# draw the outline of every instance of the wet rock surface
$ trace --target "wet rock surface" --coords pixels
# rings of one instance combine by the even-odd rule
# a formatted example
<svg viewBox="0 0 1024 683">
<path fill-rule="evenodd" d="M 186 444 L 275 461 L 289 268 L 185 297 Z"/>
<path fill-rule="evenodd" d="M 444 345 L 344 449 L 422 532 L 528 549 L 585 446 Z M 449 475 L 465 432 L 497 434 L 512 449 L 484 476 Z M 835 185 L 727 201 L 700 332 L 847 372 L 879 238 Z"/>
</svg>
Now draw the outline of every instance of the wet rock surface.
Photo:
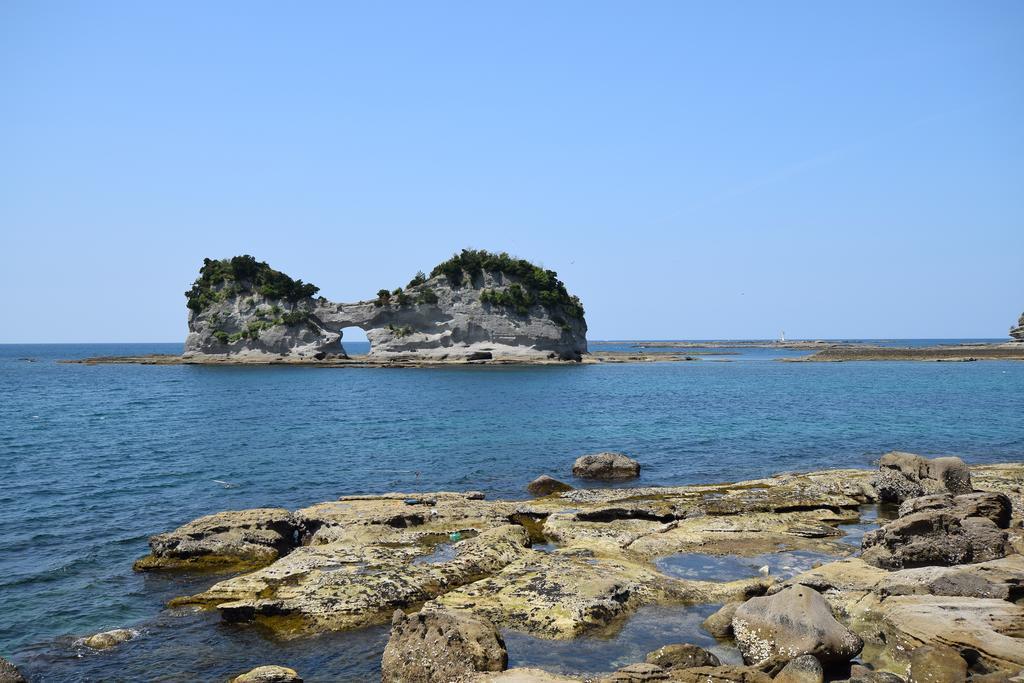
<svg viewBox="0 0 1024 683">
<path fill-rule="evenodd" d="M 532 495 L 540 497 L 573 490 L 572 486 L 547 475 L 541 475 L 529 483 L 526 490 Z"/>
<path fill-rule="evenodd" d="M 746 622 L 735 637 L 748 662 L 760 662 L 762 667 L 716 666 L 671 667 L 665 662 L 645 662 L 672 680 L 766 681 L 795 657 L 812 652 L 826 664 L 847 659 L 867 642 L 860 658 L 874 669 L 860 677 L 878 683 L 893 673 L 907 674 L 907 653 L 924 644 L 940 643 L 966 653 L 971 675 L 1024 668 L 1022 641 L 1024 557 L 1014 552 L 1013 538 L 1020 528 L 1024 463 L 975 467 L 970 477 L 978 492 L 956 495 L 945 489 L 906 504 L 894 524 L 919 515 L 957 515 L 961 527 L 975 524 L 1007 535 L 1004 557 L 966 564 L 889 569 L 849 556 L 856 548 L 842 542 L 840 526 L 858 522 L 861 504 L 878 501 L 871 470 L 844 470 L 781 475 L 753 481 L 699 486 L 577 489 L 526 501 L 487 501 L 478 493 L 403 493 L 347 497 L 294 511 L 266 509 L 215 514 L 156 537 L 142 568 L 181 569 L 233 566 L 244 572 L 172 603 L 217 609 L 226 622 L 256 622 L 284 638 L 385 623 L 397 608 L 413 614 L 458 613 L 531 638 L 569 640 L 580 636 L 605 637 L 619 631 L 637 610 L 674 605 L 730 604 L 707 620 L 707 631 L 725 639 L 740 621 Z M 821 552 L 824 564 L 791 578 L 759 575 L 732 581 L 673 576 L 660 569 L 660 559 L 678 553 L 749 557 L 792 551 Z M 499 680 L 560 680 L 552 674 L 516 670 L 474 674 Z M 914 535 L 892 535 L 903 540 L 875 544 L 896 550 L 914 543 Z M 765 628 L 751 630 L 749 619 L 757 614 Z"/>
<path fill-rule="evenodd" d="M 493 624 L 470 613 L 435 609 L 421 610 L 418 614 L 406 615 L 399 610 L 393 615 L 391 635 L 383 654 L 382 665 L 382 683 L 445 683 L 471 679 L 479 672 L 501 672 L 507 667 L 508 657 L 504 642 Z"/>
<path fill-rule="evenodd" d="M 824 670 L 819 660 L 814 655 L 801 655 L 789 661 L 773 679 L 777 683 L 822 683 L 824 676 Z"/>
<path fill-rule="evenodd" d="M 103 632 L 92 635 L 83 639 L 82 643 L 89 648 L 96 650 L 105 650 L 133 639 L 138 635 L 137 631 L 130 629 L 117 629 L 109 631 Z"/>
<path fill-rule="evenodd" d="M 0 656 L 0 683 L 26 683 L 26 680 L 17 668 L 5 659 Z"/>
<path fill-rule="evenodd" d="M 267 665 L 257 667 L 232 679 L 230 683 L 303 683 L 303 680 L 295 670 L 286 667 L 274 665 Z"/>
<path fill-rule="evenodd" d="M 648 654 L 644 660 L 648 663 L 654 664 L 666 669 L 678 669 L 705 666 L 720 666 L 721 662 L 717 656 L 703 648 L 688 643 L 666 645 Z"/>
</svg>

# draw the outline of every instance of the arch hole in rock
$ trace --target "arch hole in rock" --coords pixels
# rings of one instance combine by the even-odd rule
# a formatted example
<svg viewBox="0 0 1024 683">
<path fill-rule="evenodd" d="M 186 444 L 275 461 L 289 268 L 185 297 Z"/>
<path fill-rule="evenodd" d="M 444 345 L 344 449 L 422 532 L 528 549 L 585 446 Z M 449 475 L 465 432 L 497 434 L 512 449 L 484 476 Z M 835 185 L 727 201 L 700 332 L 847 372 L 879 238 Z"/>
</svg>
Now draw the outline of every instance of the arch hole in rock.
<svg viewBox="0 0 1024 683">
<path fill-rule="evenodd" d="M 341 335 L 341 344 L 346 355 L 350 356 L 365 356 L 370 352 L 371 344 L 368 339 L 364 330 L 360 327 L 353 326 L 343 328 L 339 331 Z"/>
</svg>

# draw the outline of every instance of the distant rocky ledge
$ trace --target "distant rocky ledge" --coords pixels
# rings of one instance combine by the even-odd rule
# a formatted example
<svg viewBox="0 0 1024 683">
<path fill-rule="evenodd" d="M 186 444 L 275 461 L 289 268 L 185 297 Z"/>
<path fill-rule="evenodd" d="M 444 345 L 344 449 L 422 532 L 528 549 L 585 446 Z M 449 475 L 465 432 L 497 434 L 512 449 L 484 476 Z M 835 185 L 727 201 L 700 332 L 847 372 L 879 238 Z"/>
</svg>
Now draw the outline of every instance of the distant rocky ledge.
<svg viewBox="0 0 1024 683">
<path fill-rule="evenodd" d="M 669 645 L 601 679 L 738 683 L 821 683 L 824 679 L 877 683 L 912 681 L 1004 682 L 1024 668 L 1024 529 L 1024 463 L 969 467 L 956 457 L 930 459 L 898 451 L 883 456 L 878 470 L 837 470 L 783 475 L 740 483 L 670 487 L 574 489 L 567 484 L 531 501 L 489 501 L 479 492 L 400 493 L 344 497 L 298 510 L 267 508 L 215 513 L 151 538 L 151 553 L 135 564 L 137 571 L 238 571 L 231 577 L 212 577 L 206 590 L 171 601 L 218 611 L 225 623 L 257 623 L 283 639 L 392 622 L 391 640 L 383 654 L 384 681 L 577 680 L 537 671 L 502 672 L 509 659 L 498 629 L 509 629 L 552 640 L 613 633 L 642 605 L 725 604 L 703 627 L 717 638 L 736 643 L 745 665 L 722 666 L 715 656 L 690 644 Z M 668 574 L 657 558 L 690 553 L 760 558 L 796 551 L 826 558 L 794 576 L 773 577 L 769 568 L 730 580 L 693 580 Z M 839 526 L 859 523 L 864 504 L 890 504 L 856 554 Z"/>
<path fill-rule="evenodd" d="M 340 342 L 342 328 L 362 327 L 371 343 L 367 361 L 443 362 L 496 360 L 525 361 L 579 361 L 587 352 L 585 311 L 579 299 L 569 293 L 555 272 L 505 254 L 465 249 L 432 269 L 429 275 L 418 272 L 405 287 L 378 290 L 376 298 L 352 303 L 338 303 L 316 296 L 319 288 L 280 272 L 248 255 L 221 260 L 206 259 L 192 288 L 186 294 L 190 320 L 183 358 L 189 362 L 306 361 L 341 360 L 348 358 Z"/>
<path fill-rule="evenodd" d="M 1024 360 L 1024 343 L 1015 342 L 992 344 L 974 344 L 942 345 L 919 347 L 906 347 L 863 345 L 835 346 L 823 349 L 805 358 L 785 359 L 789 362 L 887 361 L 918 361 L 959 362 L 985 360 Z"/>
</svg>

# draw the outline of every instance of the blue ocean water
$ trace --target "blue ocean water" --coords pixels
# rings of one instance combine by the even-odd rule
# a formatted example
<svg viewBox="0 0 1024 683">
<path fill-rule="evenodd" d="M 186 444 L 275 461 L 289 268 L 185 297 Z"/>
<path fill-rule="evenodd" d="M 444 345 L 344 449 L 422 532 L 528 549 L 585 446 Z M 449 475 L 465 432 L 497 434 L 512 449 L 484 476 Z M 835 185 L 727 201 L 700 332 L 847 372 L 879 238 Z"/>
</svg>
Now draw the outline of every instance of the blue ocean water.
<svg viewBox="0 0 1024 683">
<path fill-rule="evenodd" d="M 567 478 L 573 459 L 583 453 L 609 449 L 629 452 L 644 463 L 641 485 L 676 484 L 736 480 L 791 470 L 869 466 L 881 453 L 896 448 L 932 455 L 956 453 L 972 463 L 1024 460 L 1024 363 L 1004 361 L 964 363 L 859 362 L 796 365 L 775 360 L 803 352 L 748 348 L 734 356 L 707 356 L 697 362 L 535 367 L 457 367 L 438 369 L 332 369 L 301 367 L 221 367 L 58 364 L 58 358 L 180 352 L 180 344 L 150 345 L 0 345 L 0 457 L 6 476 L 0 492 L 0 651 L 37 680 L 218 680 L 266 661 L 316 668 L 307 680 L 361 680 L 373 672 L 387 633 L 382 628 L 289 643 L 272 642 L 253 630 L 217 625 L 215 615 L 162 612 L 166 599 L 203 588 L 212 578 L 143 576 L 131 573 L 131 561 L 145 553 L 147 537 L 213 511 L 259 506 L 298 507 L 350 493 L 400 490 L 479 489 L 494 497 L 525 497 L 523 486 L 540 473 Z M 81 635 L 123 626 L 137 626 L 144 636 L 111 653 L 90 653 L 72 644 Z M 595 348 L 632 348 L 624 342 Z"/>
</svg>

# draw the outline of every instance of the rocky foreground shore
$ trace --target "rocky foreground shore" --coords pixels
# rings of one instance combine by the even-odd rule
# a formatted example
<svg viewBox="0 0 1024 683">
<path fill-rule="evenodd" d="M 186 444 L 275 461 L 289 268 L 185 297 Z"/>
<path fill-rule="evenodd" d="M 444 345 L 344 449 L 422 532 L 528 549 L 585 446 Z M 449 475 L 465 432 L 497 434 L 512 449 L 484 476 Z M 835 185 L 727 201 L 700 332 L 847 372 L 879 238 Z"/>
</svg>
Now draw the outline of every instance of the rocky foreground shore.
<svg viewBox="0 0 1024 683">
<path fill-rule="evenodd" d="M 137 571 L 236 571 L 240 573 L 171 603 L 218 610 L 224 622 L 255 622 L 283 639 L 390 622 L 393 630 L 382 660 L 383 681 L 538 681 L 579 680 L 537 670 L 506 669 L 508 657 L 500 631 L 512 630 L 547 639 L 572 639 L 585 634 L 613 633 L 641 606 L 653 604 L 722 604 L 704 626 L 714 637 L 735 643 L 745 664 L 724 666 L 715 655 L 688 643 L 670 644 L 602 679 L 612 681 L 714 681 L 808 683 L 839 679 L 875 683 L 1020 680 L 1024 662 L 1024 463 L 968 467 L 957 458 L 927 459 L 902 452 L 884 455 L 878 470 L 839 470 L 794 474 L 729 484 L 659 488 L 573 489 L 548 477 L 533 490 L 553 493 L 528 501 L 489 501 L 479 492 L 401 493 L 346 497 L 294 511 L 270 508 L 216 513 L 150 539 L 151 553 L 135 564 Z M 815 551 L 838 559 L 781 581 L 768 573 L 732 581 L 690 580 L 660 572 L 655 559 L 685 553 L 751 557 L 794 550 Z M 864 537 L 861 550 L 842 541 L 839 525 L 859 522 L 865 504 L 891 504 L 891 517 Z M 265 666 L 256 680 L 301 680 L 299 672 Z M 620 463 L 612 473 L 630 475 L 629 463 Z"/>
</svg>

